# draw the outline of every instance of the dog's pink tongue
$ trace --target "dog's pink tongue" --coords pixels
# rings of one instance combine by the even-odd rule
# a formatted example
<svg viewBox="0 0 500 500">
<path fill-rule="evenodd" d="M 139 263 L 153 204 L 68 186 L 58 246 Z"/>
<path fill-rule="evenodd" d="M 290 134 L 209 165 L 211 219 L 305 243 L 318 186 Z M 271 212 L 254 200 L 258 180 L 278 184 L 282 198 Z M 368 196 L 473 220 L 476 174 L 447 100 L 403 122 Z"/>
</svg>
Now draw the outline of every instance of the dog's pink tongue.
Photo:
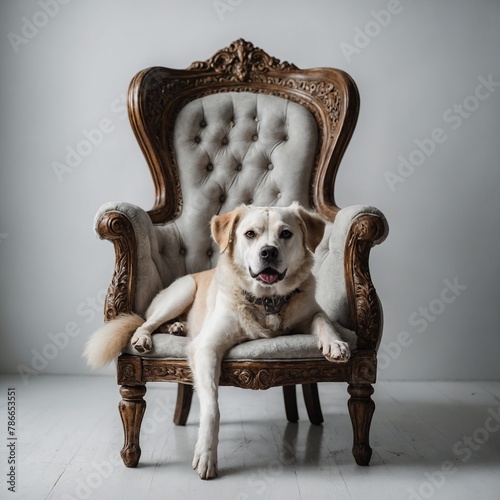
<svg viewBox="0 0 500 500">
<path fill-rule="evenodd" d="M 278 279 L 278 275 L 276 274 L 270 274 L 260 273 L 259 276 L 260 280 L 266 283 L 271 284 L 277 281 Z"/>
</svg>

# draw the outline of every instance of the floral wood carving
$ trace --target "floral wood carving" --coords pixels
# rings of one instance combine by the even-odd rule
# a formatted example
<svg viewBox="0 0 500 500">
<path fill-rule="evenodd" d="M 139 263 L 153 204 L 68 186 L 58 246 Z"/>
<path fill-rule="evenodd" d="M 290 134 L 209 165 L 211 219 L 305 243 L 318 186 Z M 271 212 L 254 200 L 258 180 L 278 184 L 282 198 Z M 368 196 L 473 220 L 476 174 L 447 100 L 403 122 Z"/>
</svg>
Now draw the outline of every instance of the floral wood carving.
<svg viewBox="0 0 500 500">
<path fill-rule="evenodd" d="M 104 314 L 105 320 L 108 321 L 123 313 L 127 313 L 133 310 L 134 300 L 135 278 L 136 246 L 136 241 L 132 225 L 125 215 L 116 211 L 113 211 L 104 213 L 98 222 L 97 231 L 101 238 L 110 240 L 114 244 L 115 252 L 115 268 L 105 301 Z"/>
<path fill-rule="evenodd" d="M 310 360 L 266 361 L 223 361 L 220 380 L 220 385 L 226 385 L 249 389 L 258 389 L 263 390 L 277 386 L 330 381 L 352 381 L 358 383 L 375 381 L 376 356 L 374 351 L 354 353 L 349 363 L 332 363 L 324 359 Z M 164 381 L 193 384 L 192 374 L 187 360 L 146 359 L 142 358 L 142 373 L 144 382 Z"/>
<path fill-rule="evenodd" d="M 380 336 L 382 328 L 382 310 L 369 270 L 369 256 L 371 248 L 383 237 L 385 229 L 383 221 L 379 217 L 366 214 L 359 217 L 354 221 L 347 239 L 345 261 L 345 271 L 349 308 L 351 312 L 351 326 L 358 334 L 358 349 L 376 349 L 380 341 Z"/>
<path fill-rule="evenodd" d="M 278 386 L 317 382 L 322 381 L 338 381 L 347 380 L 348 375 L 350 368 L 348 364 L 338 364 L 334 365 L 327 361 L 321 360 L 309 362 L 303 361 L 300 366 L 293 366 L 293 363 L 283 363 L 281 367 L 274 363 L 270 366 L 263 366 L 255 362 L 248 363 L 246 367 L 244 363 L 229 363 L 224 366 L 221 374 L 220 385 L 226 385 L 255 390 L 263 390 Z"/>
<path fill-rule="evenodd" d="M 136 385 L 143 385 L 142 376 L 143 375 L 142 368 L 142 359 L 136 356 L 122 355 L 118 358 L 117 369 L 117 380 L 118 384 L 131 386 Z"/>
<path fill-rule="evenodd" d="M 198 61 L 190 65 L 188 69 L 208 71 L 230 75 L 228 80 L 241 82 L 248 81 L 254 73 L 266 73 L 270 70 L 290 70 L 297 69 L 296 66 L 287 62 L 281 62 L 279 59 L 272 57 L 259 48 L 256 47 L 250 42 L 240 39 L 232 43 L 230 46 L 218 51 L 216 54 L 206 61 Z"/>
<path fill-rule="evenodd" d="M 191 384 L 193 383 L 191 370 L 186 360 L 161 362 L 144 359 L 143 371 L 145 379 L 149 381 L 158 381 L 165 380 L 177 382 L 182 382 Z"/>
<path fill-rule="evenodd" d="M 363 355 L 353 357 L 351 377 L 349 382 L 355 384 L 371 384 L 376 382 L 376 377 L 377 357 L 375 351 L 367 351 L 359 353 Z"/>
</svg>

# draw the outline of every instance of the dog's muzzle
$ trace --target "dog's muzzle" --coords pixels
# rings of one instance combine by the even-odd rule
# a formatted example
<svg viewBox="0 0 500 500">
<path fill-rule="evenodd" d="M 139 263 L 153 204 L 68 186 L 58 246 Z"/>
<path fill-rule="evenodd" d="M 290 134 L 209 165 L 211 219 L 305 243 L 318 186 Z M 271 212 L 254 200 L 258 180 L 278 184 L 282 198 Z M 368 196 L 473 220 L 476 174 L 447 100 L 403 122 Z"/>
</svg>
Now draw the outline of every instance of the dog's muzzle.
<svg viewBox="0 0 500 500">
<path fill-rule="evenodd" d="M 287 270 L 280 273 L 276 270 L 270 267 L 268 267 L 256 273 L 253 272 L 251 268 L 249 268 L 249 272 L 251 277 L 259 281 L 264 284 L 268 285 L 272 285 L 279 282 L 283 280 L 286 275 Z"/>
<path fill-rule="evenodd" d="M 251 276 L 266 285 L 272 285 L 284 279 L 286 274 L 286 270 L 282 273 L 277 272 L 277 267 L 279 267 L 279 251 L 277 247 L 269 245 L 265 245 L 260 249 L 259 254 L 261 265 L 261 271 L 254 273 L 250 267 L 249 271 Z"/>
</svg>

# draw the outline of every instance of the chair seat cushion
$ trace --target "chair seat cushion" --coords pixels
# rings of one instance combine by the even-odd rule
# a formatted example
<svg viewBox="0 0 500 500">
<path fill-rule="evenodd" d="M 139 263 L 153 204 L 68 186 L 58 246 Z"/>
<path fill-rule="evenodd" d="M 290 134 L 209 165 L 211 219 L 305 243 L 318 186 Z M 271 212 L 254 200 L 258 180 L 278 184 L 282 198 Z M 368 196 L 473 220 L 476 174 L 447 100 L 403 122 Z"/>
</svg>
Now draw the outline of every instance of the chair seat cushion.
<svg viewBox="0 0 500 500">
<path fill-rule="evenodd" d="M 263 360 L 300 359 L 320 359 L 324 357 L 319 349 L 316 338 L 308 334 L 296 334 L 294 335 L 285 335 L 269 339 L 261 339 L 248 341 L 233 347 L 225 354 L 225 359 L 245 361 L 254 360 Z M 187 352 L 188 338 L 159 333 L 153 335 L 153 348 L 149 353 L 140 355 L 141 357 L 148 358 L 175 359 L 187 359 Z M 123 353 L 138 355 L 129 343 Z"/>
</svg>

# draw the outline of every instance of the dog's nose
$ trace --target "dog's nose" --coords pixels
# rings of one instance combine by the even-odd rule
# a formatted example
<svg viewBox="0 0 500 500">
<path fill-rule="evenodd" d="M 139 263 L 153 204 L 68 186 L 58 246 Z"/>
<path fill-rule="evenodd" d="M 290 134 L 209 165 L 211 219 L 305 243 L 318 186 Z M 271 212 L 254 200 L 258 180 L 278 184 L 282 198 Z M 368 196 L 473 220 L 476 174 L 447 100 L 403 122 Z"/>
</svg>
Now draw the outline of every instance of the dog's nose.
<svg viewBox="0 0 500 500">
<path fill-rule="evenodd" d="M 260 253 L 260 257 L 265 260 L 270 261 L 276 259 L 278 256 L 278 248 L 274 246 L 265 246 L 261 248 Z"/>
</svg>

